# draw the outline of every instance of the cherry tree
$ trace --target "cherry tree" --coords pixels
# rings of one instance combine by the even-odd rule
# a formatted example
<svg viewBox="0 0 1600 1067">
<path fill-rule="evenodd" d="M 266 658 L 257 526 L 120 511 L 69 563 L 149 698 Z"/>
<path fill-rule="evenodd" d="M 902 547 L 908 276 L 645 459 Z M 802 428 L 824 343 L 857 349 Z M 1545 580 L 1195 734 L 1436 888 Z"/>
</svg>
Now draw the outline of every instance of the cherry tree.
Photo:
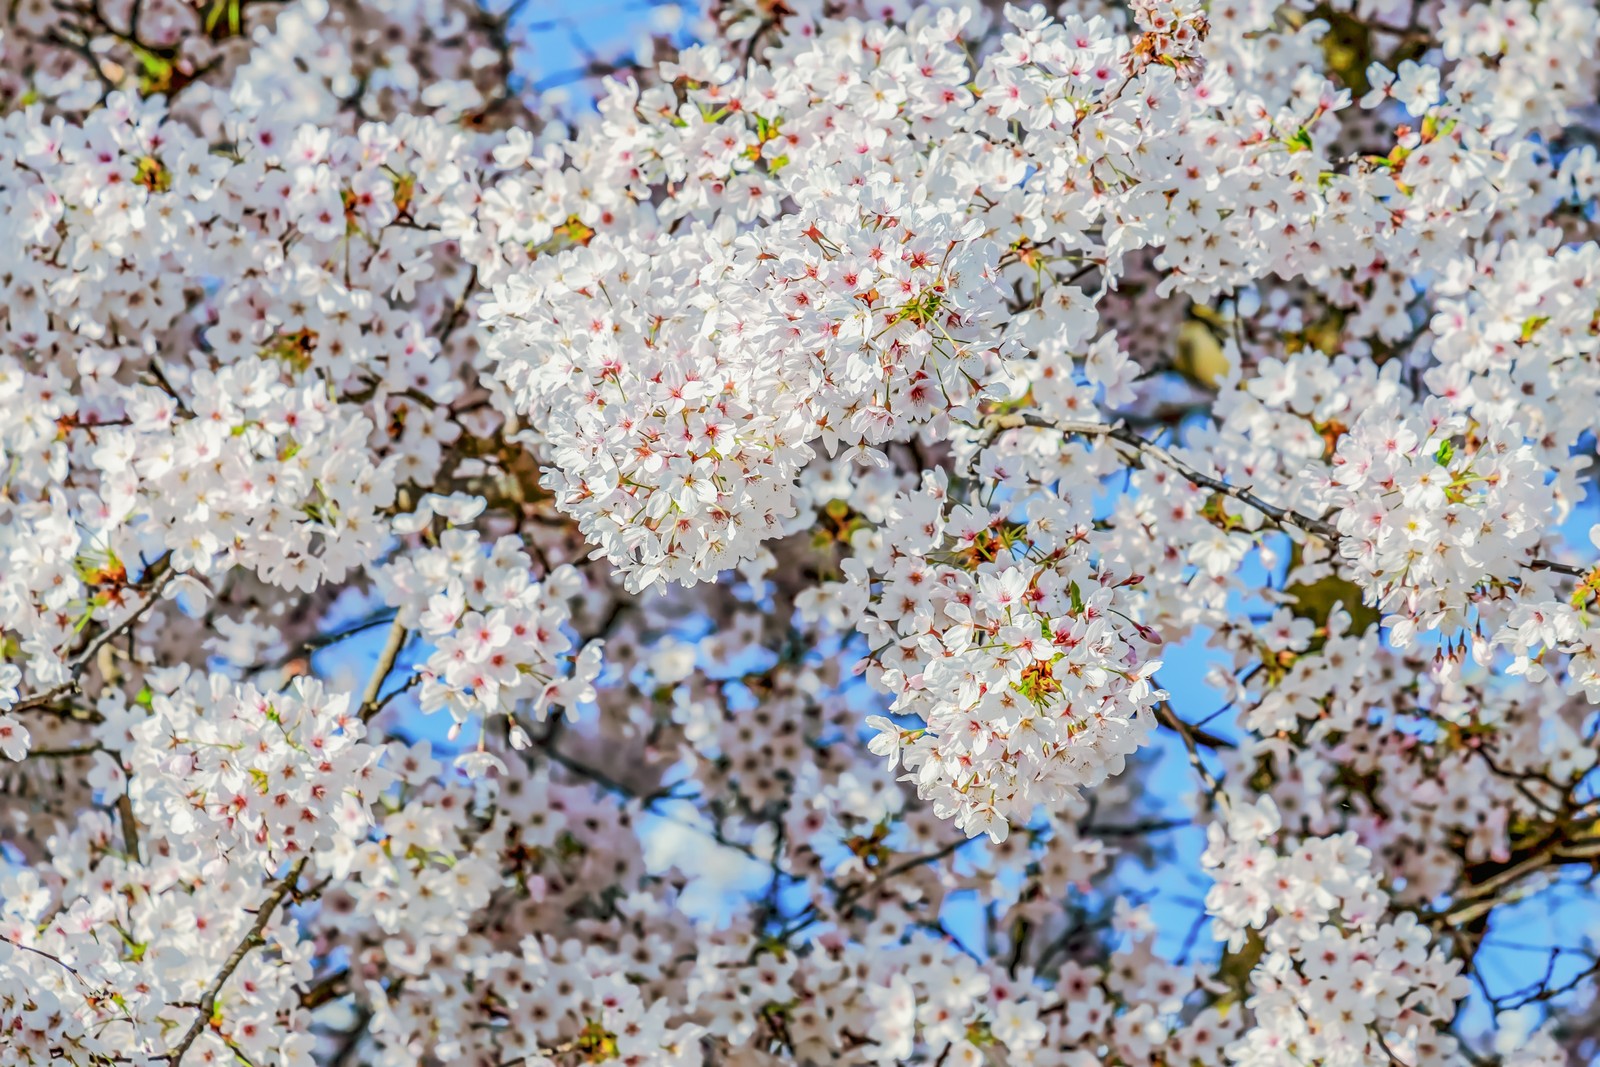
<svg viewBox="0 0 1600 1067">
<path fill-rule="evenodd" d="M 571 5 L 424 0 L 23 0 L 6 6 L 0 58 L 0 1065 L 867 1065 L 1127 1067 L 1557 1067 L 1600 1057 L 1600 949 L 1588 937 L 1600 859 L 1600 539 L 1591 469 L 1600 400 L 1600 9 L 1590 0 L 1070 0 L 1054 10 L 966 0 L 723 0 L 686 35 L 658 33 L 624 60 L 546 71 L 529 35 L 583 24 Z"/>
</svg>

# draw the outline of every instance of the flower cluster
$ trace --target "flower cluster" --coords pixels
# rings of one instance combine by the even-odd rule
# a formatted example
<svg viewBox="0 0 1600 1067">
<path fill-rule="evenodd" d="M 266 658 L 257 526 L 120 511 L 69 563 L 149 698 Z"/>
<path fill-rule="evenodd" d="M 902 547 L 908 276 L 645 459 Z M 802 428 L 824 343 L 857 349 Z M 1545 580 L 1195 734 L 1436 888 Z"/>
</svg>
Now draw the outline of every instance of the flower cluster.
<svg viewBox="0 0 1600 1067">
<path fill-rule="evenodd" d="M 0 990 L 7 1062 L 39 1062 L 63 1056 L 80 1063 L 133 1052 L 156 1055 L 171 1047 L 171 1034 L 192 1026 L 200 1035 L 200 1011 L 214 1013 L 196 1049 L 201 1057 L 274 1054 L 282 1065 L 310 1063 L 310 1038 L 280 1031 L 280 1013 L 294 1010 L 296 984 L 310 975 L 309 950 L 296 923 L 279 907 L 303 870 L 366 836 L 372 823 L 370 806 L 393 779 L 350 708 L 350 695 L 327 693 L 319 683 L 301 678 L 289 689 L 270 694 L 176 668 L 151 674 L 140 702 L 129 705 L 119 693 L 99 701 L 87 779 L 96 792 L 120 805 L 120 834 L 110 818 L 96 813 L 74 827 L 61 826 L 48 841 L 49 867 L 7 875 L 0 948 Z M 275 953 L 235 962 L 232 988 L 221 996 L 213 978 L 239 942 L 269 944 Z M 141 828 L 157 828 L 157 841 L 140 842 Z M 258 879 L 285 870 L 262 888 Z"/>
<path fill-rule="evenodd" d="M 474 530 L 453 528 L 441 532 L 437 547 L 413 553 L 377 573 L 386 603 L 397 610 L 393 625 L 423 636 L 435 649 L 420 671 L 420 704 L 425 711 L 448 710 L 457 723 L 526 708 L 541 722 L 554 706 L 574 715 L 577 707 L 594 699 L 592 683 L 599 670 L 600 644 L 592 641 L 577 652 L 570 631 L 570 600 L 582 591 L 583 582 L 571 564 L 558 567 L 541 581 L 532 581 L 533 562 L 515 538 L 507 537 L 485 547 Z"/>
<path fill-rule="evenodd" d="M 868 721 L 879 732 L 871 747 L 894 766 L 903 761 L 922 797 L 968 832 L 1004 840 L 1010 821 L 1026 822 L 1037 804 L 1052 805 L 1118 771 L 1155 725 L 1151 706 L 1164 695 L 1150 681 L 1160 662 L 1148 654 L 1155 635 L 1118 609 L 1118 590 L 1142 580 L 1091 560 L 1087 530 L 1092 519 L 1068 501 L 1042 495 L 1028 504 L 1026 522 L 1014 521 L 1006 510 L 951 502 L 947 478 L 929 474 L 919 491 L 896 498 L 883 529 L 857 532 L 847 570 L 853 578 L 848 588 L 829 593 L 829 611 L 860 614 L 858 626 L 872 650 L 868 680 L 895 697 L 891 712 L 919 717 L 924 727 L 907 731 L 883 716 Z"/>
<path fill-rule="evenodd" d="M 1455 1038 L 1440 1031 L 1440 1021 L 1449 1019 L 1469 988 L 1460 960 L 1450 960 L 1412 914 L 1385 921 L 1387 897 L 1370 873 L 1371 854 L 1355 842 L 1354 835 L 1285 841 L 1276 848 L 1268 843 L 1281 830 L 1276 810 L 1268 800 L 1230 812 L 1226 825 L 1214 823 L 1208 829 L 1208 847 L 1202 859 L 1218 881 L 1206 896 L 1216 935 L 1238 953 L 1252 932 L 1264 945 L 1252 972 L 1254 1024 L 1227 1050 L 1229 1058 L 1239 1064 L 1276 1063 L 1301 1055 L 1330 1064 L 1367 1064 L 1388 1057 L 1421 1065 L 1453 1062 L 1458 1050 Z"/>
</svg>

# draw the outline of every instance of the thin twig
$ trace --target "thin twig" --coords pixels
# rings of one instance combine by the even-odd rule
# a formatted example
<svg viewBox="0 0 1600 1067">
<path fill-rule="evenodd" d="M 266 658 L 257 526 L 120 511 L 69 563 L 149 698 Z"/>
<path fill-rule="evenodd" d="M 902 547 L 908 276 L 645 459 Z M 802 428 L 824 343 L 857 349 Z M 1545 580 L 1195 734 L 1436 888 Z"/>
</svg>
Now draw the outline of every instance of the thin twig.
<svg viewBox="0 0 1600 1067">
<path fill-rule="evenodd" d="M 454 304 L 450 313 L 441 325 L 438 337 L 441 347 L 446 343 L 464 318 L 469 298 L 475 290 L 478 276 L 477 268 L 473 267 L 459 297 Z"/>
<path fill-rule="evenodd" d="M 69 972 L 83 984 L 90 985 L 77 969 L 53 953 L 22 943 L 4 934 L 0 934 L 0 941 L 5 941 L 15 947 L 42 957 L 57 964 Z"/>
<path fill-rule="evenodd" d="M 1174 470 L 1196 486 L 1206 488 L 1239 501 L 1253 508 L 1281 527 L 1295 527 L 1335 545 L 1342 539 L 1338 529 L 1326 520 L 1273 504 L 1254 494 L 1250 489 L 1234 485 L 1199 470 L 1164 448 L 1130 430 L 1124 423 L 1105 423 L 1082 420 L 1055 421 L 1030 413 L 1011 413 L 992 417 L 988 423 L 996 431 L 1026 427 L 1053 430 L 1066 435 L 1103 438 L 1114 441 L 1141 456 Z M 1549 571 L 1575 577 L 1586 577 L 1590 572 L 1581 568 L 1544 559 L 1533 559 L 1524 564 L 1528 569 Z"/>
<path fill-rule="evenodd" d="M 370 678 L 363 693 L 360 708 L 360 717 L 365 721 L 369 721 L 383 708 L 378 699 L 383 683 L 392 670 L 396 660 L 406 641 L 408 634 L 398 615 L 391 625 L 383 648 Z"/>
<path fill-rule="evenodd" d="M 1190 763 L 1206 787 L 1211 798 L 1225 813 L 1230 813 L 1230 803 L 1221 783 L 1204 763 L 1199 754 L 1199 744 L 1192 727 L 1176 715 L 1168 702 L 1162 701 L 1155 706 L 1157 718 L 1178 733 L 1186 749 Z"/>
<path fill-rule="evenodd" d="M 69 663 L 69 680 L 40 693 L 23 699 L 9 709 L 12 713 L 46 705 L 77 688 L 82 672 L 104 646 L 133 625 L 159 601 L 166 587 L 177 576 L 167 571 L 170 554 L 159 558 L 150 568 L 154 583 L 147 598 L 119 623 L 103 628 Z"/>
</svg>

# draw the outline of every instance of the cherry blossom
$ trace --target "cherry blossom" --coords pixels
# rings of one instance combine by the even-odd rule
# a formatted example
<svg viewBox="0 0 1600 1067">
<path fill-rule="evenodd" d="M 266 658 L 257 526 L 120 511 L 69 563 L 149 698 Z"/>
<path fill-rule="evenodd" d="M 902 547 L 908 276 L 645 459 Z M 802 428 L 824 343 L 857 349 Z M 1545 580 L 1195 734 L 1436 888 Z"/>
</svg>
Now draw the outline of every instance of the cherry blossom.
<svg viewBox="0 0 1600 1067">
<path fill-rule="evenodd" d="M 1066 1067 L 1555 1067 L 1600 1055 L 1593 893 L 1600 847 L 1600 539 L 1592 483 L 1600 393 L 1599 10 L 1584 0 L 1295 3 L 712 0 L 697 12 L 643 11 L 627 56 L 591 49 L 587 11 L 541 2 L 22 0 L 0 28 L 0 952 L 0 1064 L 330 1065 L 1033 1064 Z M 541 32 L 584 53 L 581 70 L 553 69 Z"/>
</svg>

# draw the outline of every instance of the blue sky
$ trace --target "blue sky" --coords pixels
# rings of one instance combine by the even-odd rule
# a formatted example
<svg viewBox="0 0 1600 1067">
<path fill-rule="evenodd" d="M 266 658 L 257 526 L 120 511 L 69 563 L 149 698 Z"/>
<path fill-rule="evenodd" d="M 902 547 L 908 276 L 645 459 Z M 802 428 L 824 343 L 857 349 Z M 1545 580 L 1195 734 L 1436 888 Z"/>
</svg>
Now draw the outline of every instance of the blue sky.
<svg viewBox="0 0 1600 1067">
<path fill-rule="evenodd" d="M 696 4 L 682 4 L 665 0 L 600 0 L 586 6 L 555 0 L 531 0 L 521 13 L 533 54 L 529 83 L 581 99 L 580 72 L 595 59 L 610 63 L 625 55 L 637 55 L 641 42 L 655 34 L 681 35 L 691 33 L 698 11 Z"/>
</svg>

